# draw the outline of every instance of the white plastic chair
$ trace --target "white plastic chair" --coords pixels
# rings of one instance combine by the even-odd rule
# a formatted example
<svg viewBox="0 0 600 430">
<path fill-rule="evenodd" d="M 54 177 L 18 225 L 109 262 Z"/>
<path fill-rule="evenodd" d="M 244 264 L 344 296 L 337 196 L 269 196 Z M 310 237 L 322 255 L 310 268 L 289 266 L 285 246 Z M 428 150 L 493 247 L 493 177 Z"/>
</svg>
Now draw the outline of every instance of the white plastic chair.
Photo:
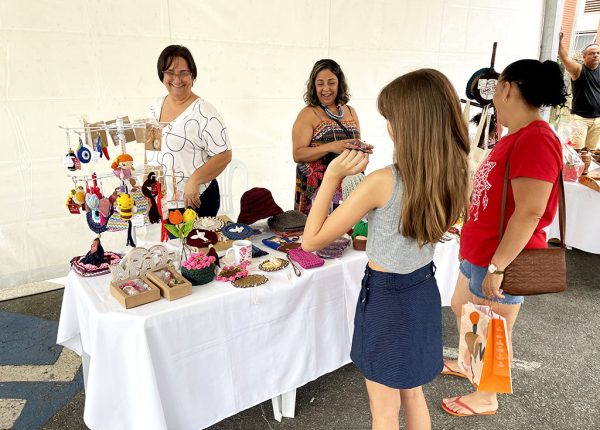
<svg viewBox="0 0 600 430">
<path fill-rule="evenodd" d="M 248 190 L 248 170 L 244 163 L 236 159 L 232 159 L 224 171 L 218 176 L 217 180 L 219 184 L 221 201 L 220 208 L 220 213 L 226 215 L 230 218 L 235 221 L 235 216 L 236 214 L 234 202 L 239 200 L 244 192 Z M 234 178 L 237 174 L 240 178 L 235 182 L 236 194 L 237 200 L 234 199 Z"/>
</svg>

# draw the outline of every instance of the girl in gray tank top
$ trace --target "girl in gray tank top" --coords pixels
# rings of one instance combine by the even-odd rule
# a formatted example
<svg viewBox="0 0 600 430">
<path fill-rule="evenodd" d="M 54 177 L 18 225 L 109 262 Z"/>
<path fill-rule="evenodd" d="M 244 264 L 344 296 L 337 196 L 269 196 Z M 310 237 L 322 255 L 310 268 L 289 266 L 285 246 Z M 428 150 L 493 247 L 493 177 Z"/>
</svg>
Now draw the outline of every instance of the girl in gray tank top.
<svg viewBox="0 0 600 430">
<path fill-rule="evenodd" d="M 457 94 L 448 79 L 440 72 L 430 69 L 421 69 L 399 77 L 386 86 L 378 97 L 379 112 L 388 120 L 388 131 L 395 147 L 393 165 L 371 173 L 355 188 L 347 199 L 329 215 L 329 203 L 343 177 L 363 172 L 368 163 L 368 154 L 348 149 L 329 164 L 305 225 L 302 247 L 305 251 L 314 251 L 324 247 L 345 233 L 368 212 L 369 229 L 366 250 L 369 258 L 356 307 L 351 354 L 352 360 L 364 375 L 372 407 L 373 422 L 380 426 L 397 426 L 401 405 L 407 416 L 420 416 L 419 428 L 431 428 L 427 406 L 421 386 L 433 380 L 442 370 L 441 304 L 432 261 L 435 245 L 464 212 L 468 203 L 468 161 L 469 141 Z"/>
</svg>

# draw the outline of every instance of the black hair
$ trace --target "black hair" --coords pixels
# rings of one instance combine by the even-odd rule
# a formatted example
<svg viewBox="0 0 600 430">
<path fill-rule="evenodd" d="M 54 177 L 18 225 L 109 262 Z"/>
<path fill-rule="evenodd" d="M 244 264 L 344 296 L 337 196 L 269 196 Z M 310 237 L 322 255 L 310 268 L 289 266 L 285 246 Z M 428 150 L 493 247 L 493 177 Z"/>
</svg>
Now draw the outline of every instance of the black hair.
<svg viewBox="0 0 600 430">
<path fill-rule="evenodd" d="M 346 105 L 350 99 L 349 89 L 343 71 L 338 63 L 331 59 L 321 59 L 315 63 L 309 77 L 304 95 L 304 100 L 307 105 L 315 106 L 319 106 L 320 104 L 317 94 L 315 83 L 316 77 L 322 70 L 329 70 L 338 78 L 338 89 L 335 101 L 336 105 Z"/>
<path fill-rule="evenodd" d="M 163 82 L 163 72 L 171 66 L 175 58 L 178 57 L 183 58 L 187 63 L 193 79 L 196 79 L 197 75 L 197 68 L 191 52 L 185 46 L 179 45 L 170 45 L 163 49 L 163 50 L 159 56 L 157 63 L 157 70 L 160 81 Z"/>
<path fill-rule="evenodd" d="M 557 63 L 548 59 L 542 63 L 541 61 L 530 59 L 525 59 L 514 62 L 505 68 L 501 75 L 500 80 L 517 84 L 523 98 L 526 102 L 535 107 L 565 105 L 568 93 L 563 79 L 563 75 Z"/>
</svg>

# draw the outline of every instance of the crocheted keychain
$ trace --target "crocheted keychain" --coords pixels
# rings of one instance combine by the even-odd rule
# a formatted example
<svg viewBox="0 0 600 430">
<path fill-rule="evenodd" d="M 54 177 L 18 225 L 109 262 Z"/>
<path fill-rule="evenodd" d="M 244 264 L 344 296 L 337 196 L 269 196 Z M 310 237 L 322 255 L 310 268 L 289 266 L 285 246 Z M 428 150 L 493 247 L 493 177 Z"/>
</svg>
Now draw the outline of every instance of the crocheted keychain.
<svg viewBox="0 0 600 430">
<path fill-rule="evenodd" d="M 77 157 L 80 161 L 80 162 L 85 164 L 91 161 L 92 155 L 91 151 L 85 146 L 84 145 L 81 137 L 79 137 L 79 146 L 77 152 Z"/>
<path fill-rule="evenodd" d="M 149 172 L 147 178 L 144 182 L 142 186 L 142 194 L 150 200 L 150 208 L 148 213 L 149 219 L 152 224 L 156 223 L 160 223 L 162 220 L 161 214 L 159 210 L 160 201 L 160 197 L 158 197 L 158 205 L 157 202 L 157 196 L 160 196 L 160 182 L 157 181 L 155 172 Z"/>
<path fill-rule="evenodd" d="M 116 201 L 116 207 L 122 219 L 128 223 L 127 244 L 125 245 L 134 247 L 136 246 L 132 236 L 132 226 L 131 219 L 133 215 L 137 210 L 135 203 L 133 199 L 130 195 L 126 193 L 121 193 L 118 197 Z"/>
<path fill-rule="evenodd" d="M 118 156 L 117 157 L 112 164 L 111 167 L 115 176 L 119 178 L 122 182 L 122 188 L 124 192 L 129 190 L 125 183 L 126 180 L 128 180 L 132 187 L 135 185 L 135 179 L 132 177 L 135 170 L 133 167 L 133 158 L 128 154 L 125 153 Z"/>
</svg>

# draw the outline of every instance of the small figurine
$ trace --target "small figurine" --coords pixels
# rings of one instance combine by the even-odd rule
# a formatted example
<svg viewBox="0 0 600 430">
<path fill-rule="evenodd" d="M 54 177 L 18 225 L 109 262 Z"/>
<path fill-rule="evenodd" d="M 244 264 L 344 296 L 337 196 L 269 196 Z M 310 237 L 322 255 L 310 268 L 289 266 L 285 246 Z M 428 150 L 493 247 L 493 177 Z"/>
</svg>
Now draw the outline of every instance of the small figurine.
<svg viewBox="0 0 600 430">
<path fill-rule="evenodd" d="M 97 268 L 105 262 L 104 255 L 104 251 L 102 246 L 100 242 L 100 238 L 96 238 L 92 243 L 90 250 L 80 261 L 80 263 L 84 264 L 88 264 L 95 265 Z"/>
</svg>

